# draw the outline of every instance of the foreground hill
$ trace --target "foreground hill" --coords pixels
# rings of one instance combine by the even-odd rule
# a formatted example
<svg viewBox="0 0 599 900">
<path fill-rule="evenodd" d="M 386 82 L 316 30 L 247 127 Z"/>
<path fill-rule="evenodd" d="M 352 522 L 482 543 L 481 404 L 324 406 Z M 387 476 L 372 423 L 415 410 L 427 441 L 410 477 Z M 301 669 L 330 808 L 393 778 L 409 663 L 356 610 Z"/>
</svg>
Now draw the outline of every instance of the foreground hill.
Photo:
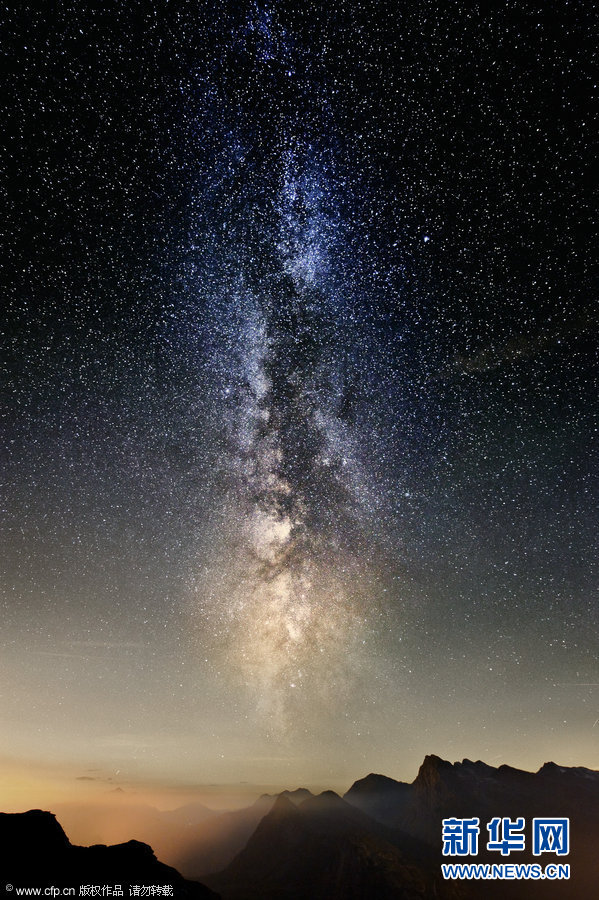
<svg viewBox="0 0 599 900">
<path fill-rule="evenodd" d="M 12 814 L 0 813 L 0 889 L 9 897 L 16 893 L 6 886 L 10 884 L 16 889 L 23 887 L 75 888 L 78 897 L 80 885 L 123 886 L 125 897 L 129 895 L 129 885 L 172 886 L 173 896 L 193 900 L 216 900 L 217 895 L 203 885 L 186 880 L 174 869 L 158 861 L 150 846 L 136 841 L 110 846 L 101 845 L 82 847 L 72 845 L 53 814 L 39 810 L 32 810 L 25 813 Z"/>
</svg>

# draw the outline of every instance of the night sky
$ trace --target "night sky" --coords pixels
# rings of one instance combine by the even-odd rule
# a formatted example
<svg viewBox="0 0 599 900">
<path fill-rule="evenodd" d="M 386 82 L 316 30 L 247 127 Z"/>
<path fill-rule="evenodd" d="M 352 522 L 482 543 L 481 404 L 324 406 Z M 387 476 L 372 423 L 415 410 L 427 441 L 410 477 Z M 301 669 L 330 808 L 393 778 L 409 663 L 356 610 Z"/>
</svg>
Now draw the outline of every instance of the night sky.
<svg viewBox="0 0 599 900">
<path fill-rule="evenodd" d="M 3 231 L 2 278 L 2 543 L 0 753 L 6 765 L 106 782 L 344 784 L 375 770 L 411 781 L 425 753 L 536 768 L 546 760 L 599 768 L 598 425 L 595 181 L 597 28 L 593 4 L 504 2 L 495 8 L 451 2 L 171 2 L 11 4 L 0 12 L 5 77 L 1 103 Z"/>
</svg>

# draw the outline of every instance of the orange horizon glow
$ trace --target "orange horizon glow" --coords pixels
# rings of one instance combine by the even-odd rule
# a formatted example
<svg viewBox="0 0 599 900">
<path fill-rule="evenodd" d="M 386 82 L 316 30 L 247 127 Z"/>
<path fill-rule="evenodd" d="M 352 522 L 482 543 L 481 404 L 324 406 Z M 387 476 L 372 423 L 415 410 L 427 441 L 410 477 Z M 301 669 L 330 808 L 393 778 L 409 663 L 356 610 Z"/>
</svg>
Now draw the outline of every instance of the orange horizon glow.
<svg viewBox="0 0 599 900">
<path fill-rule="evenodd" d="M 148 805 L 162 811 L 173 810 L 192 802 L 199 803 L 216 812 L 228 811 L 248 806 L 263 794 L 275 794 L 287 788 L 276 784 L 214 784 L 180 785 L 150 781 L 120 779 L 116 776 L 106 776 L 101 773 L 73 775 L 72 767 L 65 765 L 48 765 L 38 762 L 1 758 L 0 763 L 0 811 L 10 813 L 22 812 L 32 809 L 45 809 L 51 812 L 53 807 L 69 804 L 96 807 L 116 807 Z M 315 785 L 305 784 L 290 787 L 306 787 L 314 793 L 329 789 L 328 785 Z M 338 788 L 342 793 L 348 786 Z"/>
</svg>

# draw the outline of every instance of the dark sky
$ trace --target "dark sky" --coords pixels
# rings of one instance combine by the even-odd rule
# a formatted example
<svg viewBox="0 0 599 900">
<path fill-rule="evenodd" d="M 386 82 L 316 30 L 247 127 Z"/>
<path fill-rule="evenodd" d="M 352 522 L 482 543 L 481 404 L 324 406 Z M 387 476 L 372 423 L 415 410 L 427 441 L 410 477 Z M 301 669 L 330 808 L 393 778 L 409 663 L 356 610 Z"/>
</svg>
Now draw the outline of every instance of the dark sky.
<svg viewBox="0 0 599 900">
<path fill-rule="evenodd" d="M 0 700 L 0 754 L 164 780 L 290 782 L 357 778 L 372 769 L 407 778 L 426 752 L 536 767 L 546 760 L 599 766 L 597 352 L 595 177 L 597 28 L 591 4 L 502 3 L 494 9 L 453 3 L 76 3 L 6 6 L 1 13 L 6 82 L 2 100 L 3 294 L 2 677 L 13 686 Z"/>
</svg>

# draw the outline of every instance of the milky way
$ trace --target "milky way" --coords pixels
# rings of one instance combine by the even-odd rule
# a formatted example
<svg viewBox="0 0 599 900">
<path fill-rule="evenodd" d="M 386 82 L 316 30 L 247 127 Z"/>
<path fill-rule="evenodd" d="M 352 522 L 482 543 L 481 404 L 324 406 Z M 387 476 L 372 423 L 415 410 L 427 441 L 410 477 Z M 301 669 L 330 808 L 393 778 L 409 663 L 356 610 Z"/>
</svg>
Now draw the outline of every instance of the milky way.
<svg viewBox="0 0 599 900">
<path fill-rule="evenodd" d="M 245 190 L 233 236 L 216 241 L 211 233 L 212 267 L 199 274 L 192 258 L 198 249 L 200 226 L 193 222 L 186 273 L 189 302 L 200 320 L 207 281 L 227 259 L 228 277 L 217 275 L 209 330 L 214 346 L 209 361 L 218 378 L 211 385 L 211 401 L 226 430 L 218 467 L 226 476 L 219 546 L 209 584 L 209 600 L 204 605 L 209 629 L 213 618 L 226 618 L 232 669 L 239 665 L 260 710 L 272 720 L 272 728 L 286 730 L 302 704 L 341 702 L 352 685 L 352 669 L 362 670 L 358 657 L 375 603 L 371 585 L 362 584 L 368 565 L 361 557 L 373 537 L 364 526 L 364 512 L 376 496 L 371 474 L 376 467 L 377 447 L 366 448 L 365 434 L 351 416 L 351 377 L 345 355 L 361 341 L 338 261 L 343 220 L 334 206 L 335 187 L 317 165 L 310 147 L 303 147 L 301 167 L 293 150 L 282 151 L 271 195 L 267 197 L 268 218 L 258 227 L 255 197 Z M 237 176 L 235 163 L 241 156 L 242 184 L 249 177 L 236 141 L 237 153 L 229 163 L 229 178 Z M 244 232 L 244 245 L 237 244 L 240 224 Z"/>
<path fill-rule="evenodd" d="M 65 5 L 46 10 L 5 9 L 9 87 L 3 102 L 7 214 L 2 275 L 6 308 L 2 361 L 4 420 L 3 674 L 17 689 L 3 698 L 0 752 L 15 759 L 39 756 L 134 775 L 222 781 L 361 776 L 365 767 L 404 777 L 426 752 L 534 766 L 551 757 L 568 764 L 597 765 L 597 380 L 596 235 L 590 138 L 596 95 L 594 22 L 581 3 L 557 9 L 508 3 L 489 13 L 451 3 L 235 4 Z"/>
</svg>

